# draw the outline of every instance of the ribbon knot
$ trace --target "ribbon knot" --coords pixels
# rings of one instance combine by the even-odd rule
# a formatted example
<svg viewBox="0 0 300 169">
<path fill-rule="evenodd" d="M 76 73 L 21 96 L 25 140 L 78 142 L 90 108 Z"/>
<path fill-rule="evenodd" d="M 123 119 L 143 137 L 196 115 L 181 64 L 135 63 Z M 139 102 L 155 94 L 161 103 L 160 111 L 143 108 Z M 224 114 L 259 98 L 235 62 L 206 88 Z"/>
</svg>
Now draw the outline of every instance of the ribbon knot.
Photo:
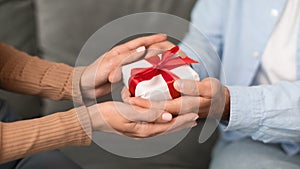
<svg viewBox="0 0 300 169">
<path fill-rule="evenodd" d="M 188 65 L 192 63 L 198 63 L 198 62 L 188 57 L 183 58 L 179 57 L 173 57 L 179 50 L 179 46 L 175 46 L 175 47 L 169 50 L 165 51 L 162 55 L 161 59 L 157 56 L 153 56 L 145 60 L 152 64 L 152 66 L 147 68 L 135 68 L 131 70 L 131 76 L 128 83 L 129 85 L 129 89 L 132 95 L 135 96 L 135 91 L 138 84 L 139 83 L 143 81 L 150 80 L 154 77 L 158 75 L 162 75 L 163 78 L 166 82 L 168 86 L 170 94 L 171 95 L 173 99 L 179 97 L 180 97 L 180 93 L 174 88 L 173 83 L 180 78 L 170 71 L 170 70 L 184 65 Z"/>
</svg>

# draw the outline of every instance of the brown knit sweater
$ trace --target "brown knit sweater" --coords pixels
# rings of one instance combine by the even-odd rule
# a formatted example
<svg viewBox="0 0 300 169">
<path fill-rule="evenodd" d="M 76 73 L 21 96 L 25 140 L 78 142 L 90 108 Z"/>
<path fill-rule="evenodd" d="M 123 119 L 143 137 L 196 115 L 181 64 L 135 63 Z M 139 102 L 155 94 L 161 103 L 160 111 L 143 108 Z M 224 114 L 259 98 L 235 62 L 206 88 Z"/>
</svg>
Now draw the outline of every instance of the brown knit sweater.
<svg viewBox="0 0 300 169">
<path fill-rule="evenodd" d="M 91 125 L 89 117 L 84 106 L 64 112 L 56 113 L 55 114 L 40 118 L 9 123 L 0 122 L 0 164 L 12 160 L 17 159 L 36 153 L 72 145 L 89 145 L 91 142 L 90 135 L 91 129 Z M 15 92 L 31 95 L 36 95 L 56 100 L 67 99 L 71 99 L 74 92 L 72 85 L 76 84 L 73 79 L 80 79 L 78 78 L 73 78 L 77 76 L 74 72 L 75 69 L 67 65 L 47 61 L 39 59 L 40 58 L 30 56 L 25 53 L 19 51 L 10 46 L 0 43 L 0 87 L 3 89 Z"/>
</svg>

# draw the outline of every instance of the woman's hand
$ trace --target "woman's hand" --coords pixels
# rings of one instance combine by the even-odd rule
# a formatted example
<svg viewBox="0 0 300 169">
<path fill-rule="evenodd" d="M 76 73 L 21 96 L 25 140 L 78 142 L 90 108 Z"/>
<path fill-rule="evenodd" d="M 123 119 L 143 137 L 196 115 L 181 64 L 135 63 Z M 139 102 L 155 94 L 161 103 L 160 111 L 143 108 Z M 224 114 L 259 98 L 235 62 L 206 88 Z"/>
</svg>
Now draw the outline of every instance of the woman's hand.
<svg viewBox="0 0 300 169">
<path fill-rule="evenodd" d="M 136 138 L 143 138 L 172 132 L 186 128 L 190 128 L 196 125 L 196 120 L 198 119 L 198 115 L 193 113 L 188 114 L 174 118 L 173 119 L 171 114 L 160 110 L 151 109 L 147 109 L 118 102 L 107 102 L 92 106 L 88 108 L 88 109 L 92 123 L 93 130 L 98 131 L 117 133 L 118 134 Z"/>
<path fill-rule="evenodd" d="M 164 41 L 150 45 L 147 49 L 148 49 L 147 53 L 145 57 L 146 58 L 160 54 L 167 50 L 169 50 L 173 48 L 174 46 L 175 48 L 175 44 L 172 43 L 168 41 Z M 180 51 L 182 50 L 178 51 L 179 56 L 184 57 L 186 57 L 186 54 L 182 51 Z"/>
<path fill-rule="evenodd" d="M 112 83 L 116 83 L 120 81 L 122 76 L 121 71 L 121 66 L 133 62 L 137 60 L 144 55 L 146 48 L 156 43 L 162 42 L 166 40 L 167 36 L 163 34 L 158 34 L 156 35 L 147 36 L 135 39 L 126 43 L 115 47 L 100 57 L 93 63 L 86 68 L 82 75 L 80 83 L 81 83 L 81 88 L 83 96 L 92 99 L 100 97 L 107 94 L 111 92 Z"/>
</svg>

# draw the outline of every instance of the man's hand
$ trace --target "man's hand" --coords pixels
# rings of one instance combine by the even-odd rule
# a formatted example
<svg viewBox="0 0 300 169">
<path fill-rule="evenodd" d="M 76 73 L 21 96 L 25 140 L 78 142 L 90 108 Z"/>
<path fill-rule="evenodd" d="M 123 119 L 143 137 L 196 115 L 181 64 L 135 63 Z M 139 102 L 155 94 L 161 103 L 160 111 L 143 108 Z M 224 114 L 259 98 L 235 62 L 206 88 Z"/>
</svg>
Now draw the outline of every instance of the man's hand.
<svg viewBox="0 0 300 169">
<path fill-rule="evenodd" d="M 163 34 L 156 34 L 158 35 L 147 36 L 135 39 L 124 44 L 115 47 L 101 57 L 100 57 L 93 63 L 86 68 L 82 75 L 81 80 L 81 87 L 83 95 L 88 98 L 94 99 L 107 94 L 111 92 L 111 88 L 112 84 L 120 81 L 122 76 L 121 73 L 121 66 L 133 62 L 137 60 L 144 55 L 146 48 L 156 43 L 162 42 L 166 40 L 167 36 Z"/>
<path fill-rule="evenodd" d="M 199 113 L 199 118 L 221 118 L 225 120 L 229 120 L 230 108 L 230 96 L 228 88 L 222 85 L 219 80 L 212 78 L 207 78 L 199 82 L 198 81 L 186 80 L 179 80 L 175 81 L 174 85 L 175 89 L 182 93 L 182 97 L 173 100 L 162 102 L 155 102 L 136 97 L 130 97 L 130 94 L 127 89 L 123 89 L 122 93 L 122 97 L 124 101 L 134 105 L 140 106 L 145 108 L 149 108 L 153 107 L 157 109 L 161 109 L 174 114 L 183 114 L 192 112 Z"/>
<path fill-rule="evenodd" d="M 172 132 L 186 128 L 190 128 L 196 125 L 196 119 L 198 119 L 198 115 L 193 113 L 187 114 L 173 118 L 171 114 L 160 110 L 151 110 L 134 106 L 119 102 L 106 102 L 100 104 L 91 106 L 88 109 L 92 123 L 93 130 L 98 131 L 117 133 L 118 134 L 136 138 L 143 138 Z"/>
</svg>

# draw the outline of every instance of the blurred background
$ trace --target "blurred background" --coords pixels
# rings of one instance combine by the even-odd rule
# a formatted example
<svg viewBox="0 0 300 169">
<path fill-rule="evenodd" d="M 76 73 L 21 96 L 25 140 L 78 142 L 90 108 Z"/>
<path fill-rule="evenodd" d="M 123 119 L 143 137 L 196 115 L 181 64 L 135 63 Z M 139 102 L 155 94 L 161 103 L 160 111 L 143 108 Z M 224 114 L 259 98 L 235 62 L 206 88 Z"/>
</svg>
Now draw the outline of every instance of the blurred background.
<svg viewBox="0 0 300 169">
<path fill-rule="evenodd" d="M 93 33 L 106 24 L 116 19 L 126 15 L 141 12 L 160 12 L 172 14 L 188 20 L 190 19 L 190 13 L 196 0 L 0 0 L 0 41 L 7 43 L 14 46 L 18 49 L 47 60 L 74 65 L 77 57 L 82 47 L 87 40 Z M 100 168 L 118 169 L 125 168 L 143 168 L 182 169 L 191 168 L 204 169 L 208 168 L 211 150 L 217 137 L 217 133 L 204 144 L 198 144 L 198 138 L 202 125 L 202 121 L 199 126 L 193 129 L 185 139 L 173 149 L 161 155 L 144 159 L 131 159 L 117 156 L 107 152 L 94 144 L 88 147 L 68 147 L 61 150 L 83 168 L 89 169 Z M 73 107 L 72 102 L 68 101 L 58 101 L 42 100 L 35 97 L 16 94 L 0 91 L 0 98 L 7 100 L 11 106 L 20 113 L 23 118 L 30 118 L 42 116 L 60 111 L 64 111 Z M 155 19 L 147 21 L 155 23 Z M 99 51 L 100 54 L 106 51 Z"/>
</svg>

